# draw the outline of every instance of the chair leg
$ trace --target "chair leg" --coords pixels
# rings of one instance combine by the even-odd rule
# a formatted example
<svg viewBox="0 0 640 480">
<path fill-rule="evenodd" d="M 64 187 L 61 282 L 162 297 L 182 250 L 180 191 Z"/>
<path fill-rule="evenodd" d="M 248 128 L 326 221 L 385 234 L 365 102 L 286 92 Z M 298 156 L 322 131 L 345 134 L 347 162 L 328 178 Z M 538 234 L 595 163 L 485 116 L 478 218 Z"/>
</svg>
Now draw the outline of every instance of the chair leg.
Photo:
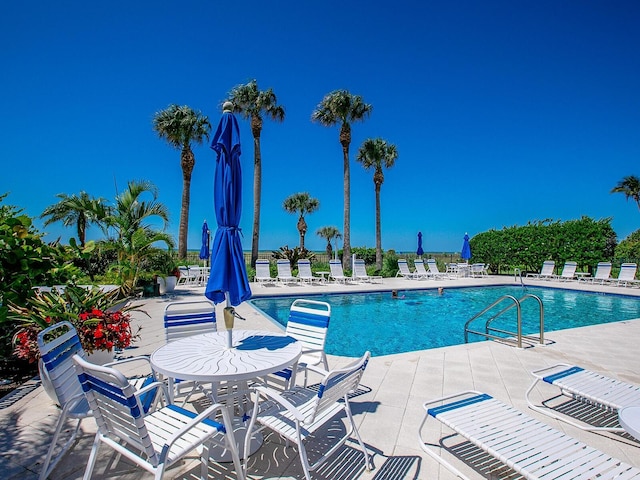
<svg viewBox="0 0 640 480">
<path fill-rule="evenodd" d="M 90 454 L 86 469 L 82 480 L 90 480 L 92 475 L 93 469 L 94 469 L 100 444 L 100 433 L 98 432 L 95 437 Z"/>
<path fill-rule="evenodd" d="M 299 455 L 301 460 L 301 465 L 302 465 L 306 480 L 311 480 L 310 468 L 307 455 L 306 450 L 301 440 L 297 445 L 299 451 Z"/>
<path fill-rule="evenodd" d="M 56 446 L 63 426 L 68 416 L 67 416 L 69 407 L 72 402 L 69 402 L 66 408 L 62 410 L 58 419 L 53 437 L 40 473 L 39 480 L 45 480 L 72 445 L 77 436 L 82 419 L 78 419 L 75 429 L 69 440 L 61 447 L 61 451 L 54 458 L 53 454 Z"/>
<path fill-rule="evenodd" d="M 351 422 L 352 429 L 355 434 L 359 444 L 361 448 L 365 458 L 365 467 L 367 471 L 373 470 L 373 466 L 371 462 L 370 458 L 363 441 L 356 426 L 353 418 L 348 401 L 347 401 L 345 397 L 345 408 L 350 424 Z"/>
</svg>

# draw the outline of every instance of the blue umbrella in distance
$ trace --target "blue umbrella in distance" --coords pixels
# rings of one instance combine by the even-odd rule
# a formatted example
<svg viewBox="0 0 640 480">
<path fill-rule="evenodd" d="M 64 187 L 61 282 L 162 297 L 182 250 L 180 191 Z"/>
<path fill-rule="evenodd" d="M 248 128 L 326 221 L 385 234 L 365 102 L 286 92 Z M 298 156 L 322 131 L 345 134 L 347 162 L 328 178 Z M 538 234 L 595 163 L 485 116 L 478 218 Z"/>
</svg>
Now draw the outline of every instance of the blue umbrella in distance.
<svg viewBox="0 0 640 480">
<path fill-rule="evenodd" d="M 242 182 L 240 158 L 241 148 L 238 123 L 231 110 L 233 105 L 225 101 L 222 117 L 213 138 L 211 147 L 217 154 L 214 178 L 214 207 L 217 223 L 217 228 L 211 248 L 211 271 L 204 295 L 215 303 L 227 300 L 227 307 L 238 305 L 252 296 L 247 276 L 239 227 L 242 208 Z"/>
<path fill-rule="evenodd" d="M 418 232 L 418 245 L 416 253 L 417 256 L 422 256 L 424 253 L 422 245 L 422 233 L 420 232 Z"/>
<path fill-rule="evenodd" d="M 208 260 L 210 256 L 210 251 L 209 238 L 210 240 L 209 230 L 206 219 L 203 224 L 202 231 L 202 241 L 199 256 L 200 259 Z"/>
<path fill-rule="evenodd" d="M 464 238 L 464 240 L 461 252 L 461 258 L 464 260 L 469 260 L 471 257 L 471 251 L 469 241 L 469 237 L 467 233 L 465 233 Z"/>
</svg>

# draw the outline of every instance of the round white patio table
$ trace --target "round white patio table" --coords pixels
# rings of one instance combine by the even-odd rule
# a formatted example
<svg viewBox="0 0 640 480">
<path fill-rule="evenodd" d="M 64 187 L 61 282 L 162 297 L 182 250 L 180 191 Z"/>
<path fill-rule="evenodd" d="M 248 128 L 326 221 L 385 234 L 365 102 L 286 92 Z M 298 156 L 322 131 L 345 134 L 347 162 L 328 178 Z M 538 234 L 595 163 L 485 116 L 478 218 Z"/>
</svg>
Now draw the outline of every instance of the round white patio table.
<svg viewBox="0 0 640 480">
<path fill-rule="evenodd" d="M 640 406 L 628 406 L 630 407 L 625 407 L 619 410 L 618 415 L 620 424 L 624 430 L 635 438 L 640 440 Z"/>
<path fill-rule="evenodd" d="M 232 348 L 227 348 L 227 331 L 214 332 L 188 337 L 171 342 L 159 348 L 152 353 L 150 360 L 155 371 L 169 377 L 185 380 L 190 380 L 208 383 L 217 383 L 226 382 L 229 386 L 243 384 L 250 380 L 279 371 L 296 363 L 302 352 L 302 344 L 282 333 L 248 330 L 233 330 Z M 241 419 L 234 419 L 234 432 L 241 447 L 244 443 L 245 427 Z M 218 461 L 232 461 L 229 452 L 213 450 L 210 456 Z M 262 444 L 261 438 L 257 436 L 251 447 L 252 453 Z"/>
</svg>

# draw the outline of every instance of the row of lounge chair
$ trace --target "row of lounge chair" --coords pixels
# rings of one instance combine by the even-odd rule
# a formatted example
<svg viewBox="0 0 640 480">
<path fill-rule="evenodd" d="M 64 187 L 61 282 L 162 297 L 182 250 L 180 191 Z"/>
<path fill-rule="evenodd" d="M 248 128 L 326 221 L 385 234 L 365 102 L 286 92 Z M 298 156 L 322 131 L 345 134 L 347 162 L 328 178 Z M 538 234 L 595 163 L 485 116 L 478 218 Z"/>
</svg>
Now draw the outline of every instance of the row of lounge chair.
<svg viewBox="0 0 640 480">
<path fill-rule="evenodd" d="M 270 262 L 267 260 L 260 260 L 256 261 L 256 273 L 254 279 L 255 282 L 263 284 L 277 283 L 284 284 L 306 284 L 321 283 L 329 280 L 338 283 L 364 282 L 367 283 L 382 283 L 382 277 L 369 275 L 367 273 L 364 260 L 360 259 L 355 260 L 352 276 L 345 276 L 340 260 L 332 260 L 329 262 L 330 272 L 323 272 L 323 276 L 314 275 L 311 270 L 311 262 L 307 259 L 301 259 L 297 261 L 298 272 L 297 276 L 292 275 L 291 266 L 289 260 L 283 259 L 277 260 L 277 277 L 271 277 L 270 268 Z"/>
<path fill-rule="evenodd" d="M 483 263 L 467 264 L 455 264 L 455 269 L 453 265 L 445 272 L 441 272 L 438 267 L 435 259 L 428 259 L 427 262 L 428 271 L 422 259 L 415 259 L 414 264 L 415 270 L 411 273 L 406 259 L 399 259 L 398 264 L 399 270 L 396 276 L 400 276 L 412 280 L 437 279 L 453 279 L 461 276 L 482 277 L 488 275 L 488 266 Z"/>
<path fill-rule="evenodd" d="M 598 262 L 594 277 L 586 276 L 580 276 L 576 275 L 577 263 L 573 261 L 566 261 L 560 275 L 554 274 L 555 262 L 551 260 L 544 262 L 540 273 L 534 274 L 529 273 L 526 277 L 537 279 L 542 279 L 563 281 L 576 280 L 582 282 L 601 285 L 610 284 L 620 286 L 631 286 L 640 285 L 640 280 L 636 279 L 637 264 L 633 263 L 625 263 L 621 264 L 620 270 L 617 278 L 611 278 L 611 274 L 612 266 L 611 262 Z"/>
<path fill-rule="evenodd" d="M 208 279 L 210 271 L 208 267 L 202 267 L 198 265 L 186 265 L 177 267 L 180 273 L 177 283 L 177 285 L 190 286 L 200 286 L 205 285 Z"/>
</svg>

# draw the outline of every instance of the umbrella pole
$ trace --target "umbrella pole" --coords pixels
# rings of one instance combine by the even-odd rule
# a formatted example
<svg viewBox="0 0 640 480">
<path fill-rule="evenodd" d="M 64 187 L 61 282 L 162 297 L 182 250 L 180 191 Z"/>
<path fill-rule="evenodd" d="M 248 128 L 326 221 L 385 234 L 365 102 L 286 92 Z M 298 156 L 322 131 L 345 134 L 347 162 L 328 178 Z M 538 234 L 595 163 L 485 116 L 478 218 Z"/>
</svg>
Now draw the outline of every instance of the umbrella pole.
<svg viewBox="0 0 640 480">
<path fill-rule="evenodd" d="M 227 333 L 227 348 L 233 348 L 233 341 L 232 339 L 233 335 L 234 317 L 233 308 L 230 299 L 229 292 L 225 292 L 226 306 L 224 310 L 224 315 L 225 325 Z"/>
</svg>

